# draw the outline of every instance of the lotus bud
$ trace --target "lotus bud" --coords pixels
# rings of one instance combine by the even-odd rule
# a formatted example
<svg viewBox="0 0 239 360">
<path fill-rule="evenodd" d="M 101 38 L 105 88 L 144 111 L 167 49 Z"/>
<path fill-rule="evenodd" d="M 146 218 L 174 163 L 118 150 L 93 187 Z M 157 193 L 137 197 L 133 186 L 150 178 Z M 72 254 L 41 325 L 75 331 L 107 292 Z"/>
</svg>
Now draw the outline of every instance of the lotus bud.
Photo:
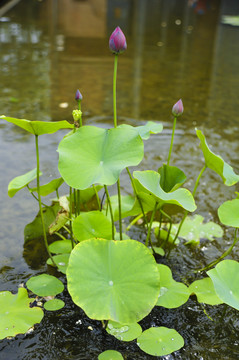
<svg viewBox="0 0 239 360">
<path fill-rule="evenodd" d="M 111 51 L 115 54 L 119 54 L 123 52 L 127 49 L 127 45 L 125 36 L 120 27 L 117 27 L 113 32 L 110 37 L 109 42 L 109 47 Z"/>
<path fill-rule="evenodd" d="M 172 114 L 176 117 L 181 116 L 184 110 L 182 99 L 181 101 L 181 99 L 176 103 L 175 103 L 172 109 Z"/>
<path fill-rule="evenodd" d="M 79 90 L 77 90 L 75 96 L 75 100 L 78 102 L 82 100 L 83 98 L 83 97 Z"/>
</svg>

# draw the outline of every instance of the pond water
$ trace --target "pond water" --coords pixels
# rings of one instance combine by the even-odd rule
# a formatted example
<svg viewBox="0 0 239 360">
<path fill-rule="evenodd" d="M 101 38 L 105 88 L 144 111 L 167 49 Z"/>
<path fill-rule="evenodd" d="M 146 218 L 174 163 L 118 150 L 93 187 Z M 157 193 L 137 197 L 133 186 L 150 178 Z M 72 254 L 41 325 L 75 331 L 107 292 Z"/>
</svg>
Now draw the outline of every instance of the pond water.
<svg viewBox="0 0 239 360">
<path fill-rule="evenodd" d="M 87 0 L 54 0 L 42 1 L 22 0 L 9 9 L 5 8 L 5 1 L 0 9 L 0 113 L 8 116 L 39 120 L 72 120 L 72 109 L 76 108 L 75 91 L 79 88 L 83 95 L 82 107 L 84 123 L 106 127 L 113 126 L 112 107 L 112 84 L 113 58 L 108 49 L 108 38 L 118 24 L 127 36 L 128 50 L 119 57 L 117 91 L 118 113 L 119 123 L 141 124 L 148 120 L 160 121 L 164 127 L 163 133 L 152 137 L 145 145 L 145 157 L 139 169 L 157 169 L 167 158 L 172 127 L 171 107 L 180 97 L 184 101 L 184 115 L 178 120 L 172 158 L 172 164 L 181 168 L 188 176 L 186 187 L 192 190 L 197 176 L 204 163 L 195 133 L 195 126 L 203 131 L 212 150 L 233 166 L 235 172 L 239 173 L 238 113 L 239 61 L 239 27 L 222 24 L 224 15 L 239 15 L 239 4 L 235 1 L 137 0 Z M 0 196 L 1 200 L 0 217 L 0 289 L 16 292 L 19 284 L 26 281 L 31 275 L 45 271 L 44 261 L 31 258 L 31 251 L 24 247 L 24 226 L 33 220 L 38 210 L 37 202 L 23 189 L 11 199 L 7 197 L 7 187 L 10 180 L 16 176 L 23 174 L 35 167 L 34 137 L 16 127 L 0 121 Z M 49 313 L 31 335 L 19 335 L 16 339 L 0 341 L 1 359 L 97 359 L 97 355 L 105 349 L 114 348 L 122 352 L 126 359 L 154 359 L 139 350 L 136 344 L 121 343 L 102 332 L 100 323 L 89 320 L 69 299 L 67 306 L 57 313 Z M 161 358 L 168 359 L 239 359 L 238 337 L 239 331 L 238 314 L 235 310 L 222 306 L 206 308 L 213 321 L 206 316 L 202 309 L 192 298 L 186 305 L 176 310 L 154 309 L 151 315 L 143 321 L 142 326 L 167 326 L 177 329 L 185 339 L 185 347 L 176 353 Z M 194 275 L 189 271 L 204 265 L 219 256 L 230 244 L 232 231 L 228 230 L 222 239 L 209 243 L 205 241 L 196 250 L 182 246 L 172 252 L 168 263 L 176 277 L 181 278 L 187 274 L 189 281 Z M 217 222 L 217 208 L 224 201 L 234 198 L 238 187 L 226 188 L 217 175 L 207 170 L 202 179 L 196 200 L 200 214 Z M 58 176 L 56 148 L 65 132 L 59 132 L 51 136 L 40 136 L 40 147 L 42 183 Z M 123 193 L 130 193 L 127 176 L 123 172 L 121 182 Z M 141 229 L 135 228 L 131 237 L 141 238 Z M 239 251 L 235 249 L 230 258 L 238 259 Z M 69 297 L 65 292 L 64 299 Z"/>
</svg>

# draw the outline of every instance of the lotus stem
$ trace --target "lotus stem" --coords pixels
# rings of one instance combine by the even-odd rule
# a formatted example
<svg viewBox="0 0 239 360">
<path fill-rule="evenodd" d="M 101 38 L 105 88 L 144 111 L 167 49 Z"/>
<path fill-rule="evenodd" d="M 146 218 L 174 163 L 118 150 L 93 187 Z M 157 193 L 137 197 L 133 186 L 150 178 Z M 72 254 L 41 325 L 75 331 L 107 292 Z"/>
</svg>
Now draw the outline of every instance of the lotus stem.
<svg viewBox="0 0 239 360">
<path fill-rule="evenodd" d="M 116 239 L 115 238 L 114 229 L 114 220 L 112 207 L 110 198 L 107 187 L 108 186 L 104 185 L 105 192 L 107 197 L 107 202 L 109 206 L 111 219 L 112 227 L 112 240 Z"/>
<path fill-rule="evenodd" d="M 149 242 L 151 234 L 151 230 L 153 221 L 155 214 L 158 204 L 158 202 L 156 202 L 156 203 L 153 210 L 150 221 L 148 228 L 147 237 L 145 242 L 145 246 L 148 247 Z"/>
<path fill-rule="evenodd" d="M 176 125 L 177 118 L 175 115 L 174 120 L 172 134 L 171 138 L 171 142 L 168 156 L 167 165 L 169 166 L 171 155 L 173 146 L 174 136 Z"/>
<path fill-rule="evenodd" d="M 71 241 L 72 249 L 74 248 L 73 236 L 72 223 L 72 187 L 69 187 L 69 194 L 70 202 L 69 206 L 70 210 L 69 214 L 70 218 L 70 237 Z"/>
<path fill-rule="evenodd" d="M 102 209 L 102 208 L 99 197 L 98 192 L 94 184 L 93 183 L 93 187 L 95 194 L 96 198 L 99 210 L 100 212 Z"/>
</svg>

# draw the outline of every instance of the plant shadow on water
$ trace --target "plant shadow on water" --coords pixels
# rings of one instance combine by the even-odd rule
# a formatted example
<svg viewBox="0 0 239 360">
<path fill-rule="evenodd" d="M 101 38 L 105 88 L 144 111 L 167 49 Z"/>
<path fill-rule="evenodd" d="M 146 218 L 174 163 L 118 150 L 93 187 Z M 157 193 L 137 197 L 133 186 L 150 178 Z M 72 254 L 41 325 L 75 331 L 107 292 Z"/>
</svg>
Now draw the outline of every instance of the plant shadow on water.
<svg viewBox="0 0 239 360">
<path fill-rule="evenodd" d="M 145 96 L 146 109 L 140 115 L 130 109 L 128 114 L 134 118 L 117 117 L 116 104 L 116 82 L 118 59 L 127 47 L 126 39 L 118 26 L 110 37 L 109 46 L 114 55 L 113 96 L 108 95 L 113 104 L 113 120 L 107 103 L 108 99 L 105 92 L 105 112 L 97 102 L 94 117 L 81 111 L 82 94 L 77 90 L 76 95 L 77 109 L 73 111 L 74 126 L 68 122 L 31 121 L 1 116 L 1 124 L 5 138 L 11 137 L 16 125 L 21 128 L 16 134 L 18 141 L 14 146 L 21 148 L 20 140 L 27 139 L 27 151 L 35 146 L 36 150 L 25 157 L 24 170 L 9 183 L 8 194 L 11 198 L 20 190 L 31 193 L 39 203 L 39 213 L 34 221 L 26 225 L 33 213 L 31 201 L 25 217 L 22 194 L 15 224 L 25 224 L 23 258 L 8 248 L 6 240 L 3 249 L 6 253 L 0 273 L 1 285 L 0 358 L 5 359 L 98 359 L 122 359 L 120 352 L 124 359 L 235 359 L 239 357 L 238 342 L 238 293 L 237 286 L 238 260 L 237 240 L 239 203 L 238 194 L 227 188 L 239 182 L 239 177 L 223 159 L 211 151 L 201 130 L 193 130 L 198 121 L 192 125 L 190 119 L 181 120 L 184 105 L 180 99 L 172 108 L 174 123 L 166 123 L 166 134 L 162 133 L 162 125 L 158 122 L 141 122 L 140 118 L 158 118 L 158 110 L 154 109 L 153 92 Z M 234 168 L 238 168 L 238 162 L 233 158 L 239 148 L 231 144 L 234 131 L 224 138 L 225 133 L 220 129 L 218 135 L 213 132 L 210 123 L 206 130 L 215 152 L 220 153 L 230 162 L 232 154 Z M 57 171 L 47 169 L 48 150 L 56 149 L 58 143 L 60 179 Z M 124 88 L 125 93 L 120 92 L 124 82 L 123 77 L 119 77 L 119 111 L 132 100 L 126 98 L 128 82 Z M 13 105 L 3 109 L 5 113 L 18 113 L 18 99 L 10 98 Z M 162 118 L 168 111 L 169 98 L 162 91 Z M 199 152 L 194 140 L 199 139 L 205 165 L 195 159 Z M 39 117 L 40 111 L 34 111 L 30 104 L 23 117 Z M 196 209 L 194 198 L 201 216 L 186 216 Z M 153 79 L 154 73 L 147 75 L 145 68 L 145 85 Z M 52 192 L 56 193 L 53 206 L 43 204 L 52 198 Z M 58 37 L 58 51 L 64 50 L 64 42 Z M 62 109 L 67 108 L 72 99 L 67 98 L 67 102 L 60 102 Z M 225 145 L 230 144 L 228 151 L 217 144 L 223 139 Z M 39 134 L 41 167 L 43 174 L 41 181 L 38 139 Z M 198 106 L 193 107 L 191 117 L 198 115 Z M 123 60 L 120 72 L 124 72 L 128 63 Z M 29 172 L 28 162 L 32 162 L 37 167 Z M 45 135 L 57 132 L 50 140 L 45 140 Z M 224 225 L 224 233 L 219 225 L 209 220 L 219 221 Z M 104 88 L 110 78 L 108 72 L 103 82 Z M 217 196 L 218 218 L 213 196 Z M 152 59 L 154 51 L 145 45 Z M 9 171 L 12 179 L 16 174 L 14 168 Z M 62 135 L 65 128 L 71 128 L 70 133 Z M 109 358 L 106 350 L 116 350 Z M 155 38 L 158 48 L 164 43 Z M 187 181 L 184 172 L 176 166 L 182 167 L 189 177 Z M 188 116 L 189 102 L 183 115 Z M 54 302 L 54 295 L 63 302 Z M 193 29 L 188 24 L 187 35 Z M 153 249 L 154 258 L 149 251 L 148 247 Z M 181 185 L 192 188 L 192 193 Z M 89 95 L 86 104 L 94 98 Z M 10 223 L 11 217 L 2 217 Z M 228 254 L 232 260 L 223 260 Z M 43 120 L 50 120 L 45 113 Z M 46 155 L 42 155 L 43 143 Z M 176 19 L 175 26 L 182 24 Z M 184 88 L 184 97 L 189 96 Z M 137 72 L 135 79 L 142 76 Z M 3 166 L 9 166 L 6 159 Z M 129 45 L 133 42 L 129 35 Z M 165 90 L 170 91 L 170 85 Z"/>
</svg>

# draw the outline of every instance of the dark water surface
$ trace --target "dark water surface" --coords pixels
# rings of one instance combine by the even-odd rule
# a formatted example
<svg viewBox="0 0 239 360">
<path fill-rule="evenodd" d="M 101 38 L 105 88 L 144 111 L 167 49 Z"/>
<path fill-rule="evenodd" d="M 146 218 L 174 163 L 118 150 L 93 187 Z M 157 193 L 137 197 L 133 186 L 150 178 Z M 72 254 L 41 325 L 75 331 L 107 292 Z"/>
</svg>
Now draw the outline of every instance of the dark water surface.
<svg viewBox="0 0 239 360">
<path fill-rule="evenodd" d="M 84 96 L 82 104 L 84 123 L 106 127 L 113 126 L 112 109 L 112 84 L 113 58 L 108 49 L 108 37 L 118 24 L 127 36 L 128 50 L 119 57 L 117 93 L 119 123 L 127 122 L 136 125 L 148 120 L 160 121 L 164 126 L 163 133 L 152 137 L 145 145 L 145 157 L 139 169 L 157 169 L 167 158 L 172 127 L 171 107 L 178 99 L 182 97 L 185 110 L 177 125 L 172 160 L 172 164 L 181 168 L 188 176 L 186 187 L 193 189 L 195 179 L 203 165 L 203 161 L 194 128 L 202 129 L 213 152 L 221 155 L 239 174 L 239 122 L 238 118 L 239 62 L 239 27 L 222 24 L 222 15 L 239 15 L 238 1 L 199 1 L 192 7 L 193 1 L 179 0 L 107 0 L 48 0 L 42 1 L 22 0 L 12 9 L 0 14 L 0 113 L 8 116 L 39 120 L 72 120 L 72 109 L 76 108 L 74 96 L 78 87 Z M 28 171 L 35 167 L 34 137 L 11 124 L 0 121 L 0 289 L 16 292 L 19 284 L 26 281 L 31 275 L 41 273 L 46 269 L 45 265 L 29 258 L 23 248 L 24 240 L 23 233 L 25 225 L 33 220 L 38 210 L 38 204 L 24 189 L 10 199 L 7 194 L 7 186 L 11 179 Z M 12 340 L 0 341 L 0 359 L 47 359 L 96 359 L 100 352 L 109 348 L 121 351 L 125 359 L 154 359 L 139 350 L 136 343 L 123 343 L 102 332 L 101 324 L 87 319 L 81 310 L 74 305 L 65 291 L 61 298 L 68 299 L 66 307 L 58 312 L 48 313 L 32 334 L 18 336 Z M 223 305 L 205 308 L 213 321 L 206 316 L 202 308 L 193 298 L 179 309 L 169 310 L 156 307 L 142 323 L 144 329 L 150 326 L 165 326 L 175 328 L 185 338 L 185 348 L 163 359 L 239 359 L 239 327 L 238 312 Z M 199 268 L 217 257 L 231 244 L 231 229 L 225 231 L 224 237 L 211 243 L 204 241 L 196 250 L 181 246 L 173 252 L 167 264 L 172 268 L 175 279 L 187 279 L 193 282 L 192 270 Z M 207 170 L 202 179 L 197 197 L 198 213 L 218 223 L 217 208 L 224 201 L 234 198 L 239 187 L 226 188 L 217 175 Z M 65 132 L 59 132 L 53 135 L 41 136 L 39 141 L 43 184 L 58 175 L 56 149 Z M 125 194 L 131 192 L 126 174 L 122 173 L 121 185 Z M 135 228 L 131 236 L 138 239 L 142 237 L 141 229 Z M 230 257 L 238 261 L 239 250 L 235 249 Z"/>
</svg>

